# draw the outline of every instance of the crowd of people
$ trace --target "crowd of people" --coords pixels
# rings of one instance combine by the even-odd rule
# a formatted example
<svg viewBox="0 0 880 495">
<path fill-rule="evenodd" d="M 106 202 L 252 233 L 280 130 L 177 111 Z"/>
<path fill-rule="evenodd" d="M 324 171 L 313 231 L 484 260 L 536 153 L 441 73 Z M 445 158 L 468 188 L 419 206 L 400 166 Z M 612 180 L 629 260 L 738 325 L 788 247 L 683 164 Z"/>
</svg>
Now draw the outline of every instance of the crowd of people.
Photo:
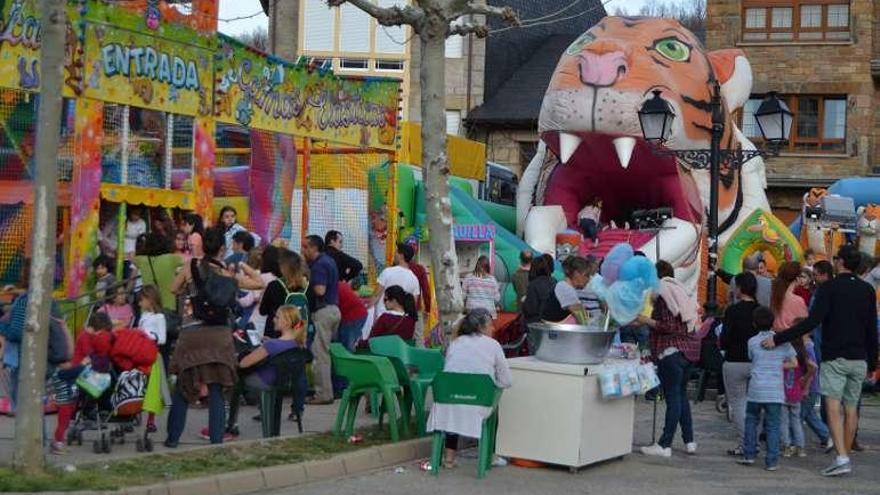
<svg viewBox="0 0 880 495">
<path fill-rule="evenodd" d="M 713 327 L 724 356 L 723 375 L 724 390 L 736 435 L 736 444 L 727 453 L 746 465 L 754 464 L 763 440 L 766 470 L 777 471 L 780 457 L 806 457 L 807 453 L 804 423 L 815 433 L 821 450 L 836 453 L 831 464 L 821 472 L 826 476 L 840 476 L 852 471 L 851 452 L 860 450 L 856 436 L 863 383 L 876 380 L 878 342 L 877 261 L 846 244 L 830 261 L 816 261 L 814 254 L 807 251 L 804 265 L 793 261 L 781 263 L 772 279 L 765 263 L 756 257 L 745 258 L 742 273 L 728 279 L 731 289 L 727 308 Z M 663 434 L 656 444 L 642 448 L 643 454 L 670 457 L 673 437 L 680 426 L 687 453 L 696 454 L 693 425 L 685 388 L 690 369 L 700 361 L 700 341 L 687 329 L 684 317 L 669 318 L 662 297 L 655 300 L 652 317 L 639 319 L 650 327 L 651 353 L 655 358 L 666 403 L 666 416 Z M 661 260 L 656 266 L 662 283 L 671 273 Z"/>
<path fill-rule="evenodd" d="M 383 335 L 398 335 L 409 343 L 422 343 L 425 315 L 432 310 L 426 269 L 414 261 L 415 251 L 411 245 L 399 244 L 394 264 L 380 272 L 374 292 L 355 291 L 364 283 L 363 263 L 343 251 L 344 239 L 342 232 L 329 230 L 324 237 L 307 235 L 297 253 L 281 242 L 265 243 L 238 223 L 235 208 L 222 207 L 214 226 L 206 227 L 202 217 L 188 212 L 177 225 L 151 221 L 149 230 L 138 208 L 130 208 L 125 228 L 123 278 L 116 279 L 116 240 L 109 228 L 101 236 L 102 253 L 93 261 L 96 303 L 77 340 L 60 343 L 62 357 L 50 361 L 50 388 L 62 411 L 50 448 L 54 454 L 65 453 L 65 434 L 79 402 L 74 384 L 87 367 L 101 372 L 110 369 L 114 335 L 135 328 L 157 346 L 160 366 L 151 370 L 149 380 L 166 382 L 168 375 L 176 375 L 175 385 L 159 397 L 162 407 L 170 407 L 164 444 L 170 448 L 177 447 L 184 432 L 188 407 L 198 403 L 208 407 L 208 426 L 198 433 L 215 444 L 237 437 L 239 396 L 243 390 L 262 391 L 272 386 L 276 376 L 267 360 L 292 348 L 307 348 L 314 357 L 314 388 L 305 405 L 332 404 L 345 383 L 332 375 L 329 344 L 338 341 L 351 351 L 365 346 L 366 338 Z M 18 368 L 11 356 L 18 353 L 26 294 L 0 322 L 5 366 Z M 147 432 L 157 431 L 155 410 L 146 415 Z M 218 300 L 231 291 L 229 305 Z M 229 390 L 237 391 L 229 403 Z M 303 412 L 292 410 L 290 418 Z"/>
<path fill-rule="evenodd" d="M 146 229 L 138 210 L 131 210 L 125 230 L 123 281 L 113 277 L 117 261 L 105 250 L 93 263 L 96 302 L 93 313 L 75 343 L 56 338 L 51 381 L 61 408 L 51 452 L 65 453 L 64 437 L 77 403 L 74 382 L 85 367 L 106 368 L 115 333 L 136 329 L 154 342 L 160 353 L 149 379 L 166 383 L 170 374 L 177 379 L 159 398 L 169 409 L 164 445 L 177 447 L 184 432 L 188 407 L 196 403 L 207 404 L 209 419 L 200 435 L 215 444 L 236 437 L 241 391 L 270 389 L 277 376 L 267 360 L 292 349 L 308 349 L 314 357 L 314 390 L 305 405 L 331 404 L 346 385 L 331 372 L 330 342 L 340 342 L 351 351 L 367 347 L 368 338 L 395 334 L 412 345 L 422 345 L 432 304 L 426 267 L 416 262 L 412 245 L 398 244 L 393 264 L 380 271 L 371 292 L 366 290 L 362 263 L 344 251 L 344 236 L 339 230 L 305 237 L 297 253 L 280 242 L 266 243 L 238 223 L 235 209 L 226 206 L 213 226 L 207 227 L 197 214 L 185 214 L 179 223 Z M 777 470 L 781 457 L 799 458 L 808 454 L 804 424 L 813 432 L 822 449 L 836 452 L 832 463 L 822 474 L 833 476 L 851 472 L 850 452 L 858 451 L 857 431 L 862 383 L 877 369 L 877 297 L 880 269 L 876 261 L 845 245 L 831 261 L 819 260 L 808 250 L 804 264 L 784 261 L 772 274 L 761 255 L 744 258 L 741 274 L 718 274 L 730 287 L 724 312 L 705 316 L 697 301 L 675 279 L 673 267 L 662 259 L 654 264 L 658 282 L 640 315 L 620 328 L 620 340 L 637 345 L 656 365 L 666 409 L 662 435 L 656 443 L 640 449 L 646 455 L 671 457 L 674 437 L 680 428 L 686 454 L 698 453 L 687 386 L 708 339 L 715 339 L 723 358 L 723 384 L 736 438 L 728 453 L 743 464 L 754 464 L 762 441 L 767 470 Z M 554 278 L 556 263 L 552 256 L 525 250 L 511 278 L 522 326 L 541 321 L 587 324 L 606 307 L 589 283 L 601 269 L 602 260 L 571 255 L 562 262 L 563 279 Z M 489 373 L 499 387 L 511 386 L 510 373 L 492 324 L 499 317 L 502 291 L 487 256 L 481 256 L 461 282 L 465 311 L 447 348 L 446 371 Z M 444 464 L 454 466 L 458 435 L 471 436 L 486 412 L 434 406 L 427 428 L 448 431 Z M 19 302 L 0 324 L 6 366 L 14 365 L 15 325 L 23 325 L 23 304 Z M 147 431 L 155 431 L 158 408 L 146 416 Z M 304 412 L 291 408 L 291 420 Z"/>
</svg>

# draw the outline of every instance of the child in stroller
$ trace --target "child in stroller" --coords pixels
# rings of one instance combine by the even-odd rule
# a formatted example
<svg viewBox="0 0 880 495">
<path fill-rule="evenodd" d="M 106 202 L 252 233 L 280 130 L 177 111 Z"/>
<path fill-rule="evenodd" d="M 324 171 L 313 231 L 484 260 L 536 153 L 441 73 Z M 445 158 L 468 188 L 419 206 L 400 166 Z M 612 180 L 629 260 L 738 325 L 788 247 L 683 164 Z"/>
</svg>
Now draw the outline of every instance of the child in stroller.
<svg viewBox="0 0 880 495">
<path fill-rule="evenodd" d="M 97 371 L 92 360 L 90 368 L 82 368 L 75 378 L 77 387 L 87 393 L 80 394 L 76 403 L 77 412 L 75 422 L 66 435 L 67 445 L 82 444 L 84 431 L 97 429 L 98 435 L 92 445 L 95 453 L 110 453 L 112 443 L 124 444 L 126 433 L 134 430 L 143 408 L 148 375 L 158 355 L 158 350 L 154 341 L 139 329 L 123 329 L 112 332 L 109 361 L 113 366 L 99 367 L 105 371 Z M 137 441 L 138 450 L 153 450 L 146 427 L 143 434 Z M 98 324 L 112 326 L 112 322 L 102 313 L 95 313 Z M 117 425 L 111 431 L 110 423 Z"/>
</svg>

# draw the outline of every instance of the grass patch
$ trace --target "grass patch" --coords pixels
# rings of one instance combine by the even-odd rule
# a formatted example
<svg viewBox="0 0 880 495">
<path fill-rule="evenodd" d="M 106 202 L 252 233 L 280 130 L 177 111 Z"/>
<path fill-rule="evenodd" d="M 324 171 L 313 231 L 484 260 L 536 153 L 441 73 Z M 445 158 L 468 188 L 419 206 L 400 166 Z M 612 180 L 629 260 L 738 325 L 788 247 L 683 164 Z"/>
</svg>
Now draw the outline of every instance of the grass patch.
<svg viewBox="0 0 880 495">
<path fill-rule="evenodd" d="M 362 443 L 352 444 L 336 438 L 331 433 L 327 433 L 241 445 L 228 445 L 221 448 L 202 449 L 158 454 L 147 454 L 131 459 L 93 463 L 79 465 L 75 471 L 68 472 L 56 467 L 49 467 L 45 475 L 24 477 L 8 468 L 0 468 L 0 492 L 72 491 L 77 490 L 113 490 L 121 487 L 153 484 L 167 481 L 198 477 L 277 465 L 324 459 L 336 455 L 390 442 L 389 435 L 375 426 L 358 430 L 365 437 Z"/>
</svg>

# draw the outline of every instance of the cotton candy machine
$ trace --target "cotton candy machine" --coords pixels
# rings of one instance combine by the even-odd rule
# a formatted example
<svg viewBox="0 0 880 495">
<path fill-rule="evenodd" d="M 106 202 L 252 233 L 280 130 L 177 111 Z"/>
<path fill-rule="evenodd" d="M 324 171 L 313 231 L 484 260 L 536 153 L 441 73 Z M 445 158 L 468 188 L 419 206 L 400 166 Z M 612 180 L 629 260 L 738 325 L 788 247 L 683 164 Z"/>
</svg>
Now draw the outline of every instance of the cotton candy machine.
<svg viewBox="0 0 880 495">
<path fill-rule="evenodd" d="M 613 342 L 616 328 L 609 328 L 604 324 L 605 318 L 593 319 L 589 325 L 563 324 L 543 322 L 529 324 L 529 334 L 530 348 L 534 350 L 534 354 L 537 359 L 550 362 L 570 364 L 601 364 L 609 352 Z"/>
</svg>

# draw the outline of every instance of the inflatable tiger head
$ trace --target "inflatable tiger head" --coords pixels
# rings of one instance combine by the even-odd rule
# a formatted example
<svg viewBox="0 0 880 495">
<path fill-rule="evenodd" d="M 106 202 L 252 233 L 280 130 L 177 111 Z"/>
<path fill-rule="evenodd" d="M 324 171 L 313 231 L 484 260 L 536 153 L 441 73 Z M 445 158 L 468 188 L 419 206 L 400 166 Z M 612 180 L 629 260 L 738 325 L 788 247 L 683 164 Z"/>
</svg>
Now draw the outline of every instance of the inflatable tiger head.
<svg viewBox="0 0 880 495">
<path fill-rule="evenodd" d="M 693 169 L 685 162 L 658 152 L 644 140 L 637 112 L 656 93 L 669 104 L 675 114 L 666 147 L 681 150 L 701 150 L 710 148 L 712 121 L 710 104 L 715 80 L 719 83 L 725 122 L 722 149 L 755 149 L 737 128 L 732 112 L 742 107 L 751 95 L 752 70 L 741 49 L 706 51 L 697 37 L 674 19 L 646 17 L 606 17 L 574 41 L 562 55 L 545 94 L 539 118 L 540 143 L 538 153 L 522 176 L 518 199 L 519 228 L 524 229 L 531 206 L 561 205 L 568 224 L 575 227 L 579 210 L 593 197 L 603 200 L 602 224 L 626 225 L 635 211 L 672 207 L 674 217 L 666 220 L 663 232 L 635 248 L 673 263 L 679 273 L 686 268 L 691 279 L 696 281 L 699 247 L 710 186 L 708 169 Z M 763 161 L 757 157 L 739 168 L 723 167 L 720 183 L 719 216 L 722 243 L 756 208 L 768 211 Z"/>
</svg>

